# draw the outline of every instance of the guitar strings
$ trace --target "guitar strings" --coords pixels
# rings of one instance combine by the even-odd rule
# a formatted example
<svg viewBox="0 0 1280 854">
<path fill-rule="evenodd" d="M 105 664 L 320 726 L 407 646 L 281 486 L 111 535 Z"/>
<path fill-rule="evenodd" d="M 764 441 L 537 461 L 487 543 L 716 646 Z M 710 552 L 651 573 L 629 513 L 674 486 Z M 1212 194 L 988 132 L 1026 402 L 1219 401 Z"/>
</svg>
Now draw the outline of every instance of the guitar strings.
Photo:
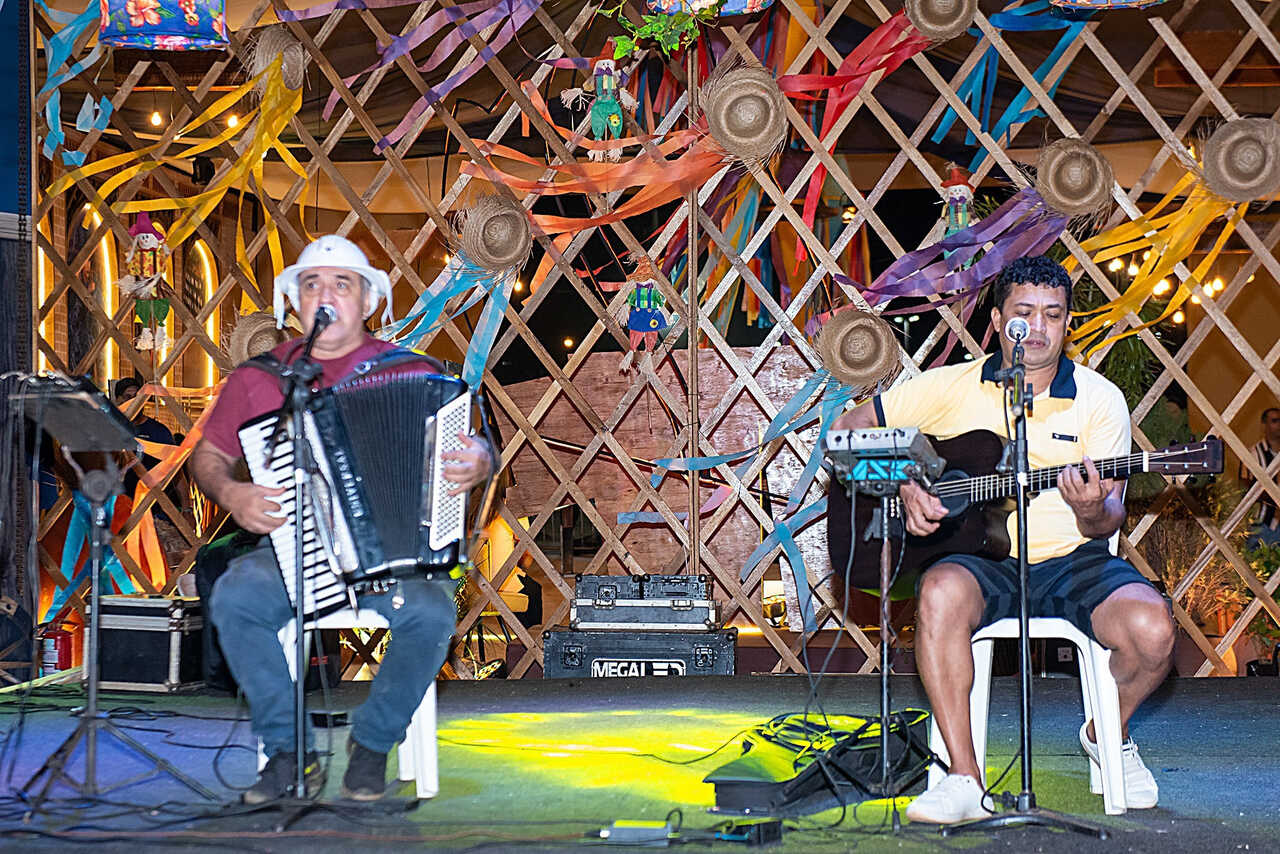
<svg viewBox="0 0 1280 854">
<path fill-rule="evenodd" d="M 933 492 L 940 497 L 967 494 L 979 495 L 983 492 L 990 492 L 993 496 L 1001 488 L 1011 488 L 1014 482 L 1014 474 L 994 474 L 969 478 L 962 482 L 936 484 Z M 1137 453 L 1104 461 L 1099 466 L 1100 475 L 1110 468 L 1118 470 L 1122 464 L 1131 464 L 1141 462 L 1144 457 L 1154 460 L 1186 453 L 1185 449 L 1174 451 L 1157 451 L 1146 453 Z M 1069 465 L 1060 465 L 1034 471 L 1030 474 L 1034 485 L 1038 483 L 1048 486 L 1054 485 L 1059 474 L 1066 469 Z"/>
</svg>

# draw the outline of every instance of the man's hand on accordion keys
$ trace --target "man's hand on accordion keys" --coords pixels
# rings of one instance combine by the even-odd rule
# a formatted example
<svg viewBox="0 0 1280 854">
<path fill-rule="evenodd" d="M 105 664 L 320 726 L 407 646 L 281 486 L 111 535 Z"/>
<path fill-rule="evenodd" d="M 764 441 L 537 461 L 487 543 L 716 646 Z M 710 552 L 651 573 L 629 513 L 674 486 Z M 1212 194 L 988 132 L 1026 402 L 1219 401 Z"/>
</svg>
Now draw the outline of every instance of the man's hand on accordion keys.
<svg viewBox="0 0 1280 854">
<path fill-rule="evenodd" d="M 483 481 L 489 476 L 491 468 L 491 452 L 486 441 L 477 437 L 472 437 L 461 432 L 457 435 L 465 447 L 459 450 L 442 452 L 441 458 L 445 463 L 443 478 L 457 485 L 448 494 L 453 495 L 462 494 Z"/>
<path fill-rule="evenodd" d="M 286 490 L 282 488 L 270 488 L 249 482 L 240 482 L 228 487 L 225 497 L 233 517 L 238 524 L 247 531 L 258 534 L 266 534 L 283 524 L 286 518 L 283 508 L 275 498 L 284 494 Z"/>
</svg>

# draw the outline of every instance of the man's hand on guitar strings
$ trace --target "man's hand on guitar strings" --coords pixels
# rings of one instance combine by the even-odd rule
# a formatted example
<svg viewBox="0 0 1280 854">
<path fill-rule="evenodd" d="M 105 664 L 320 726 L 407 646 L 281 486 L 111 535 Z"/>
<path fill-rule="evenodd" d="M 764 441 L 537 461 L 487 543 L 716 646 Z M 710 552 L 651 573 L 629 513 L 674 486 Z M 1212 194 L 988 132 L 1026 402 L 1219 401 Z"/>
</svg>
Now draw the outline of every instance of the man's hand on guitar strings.
<svg viewBox="0 0 1280 854">
<path fill-rule="evenodd" d="M 482 439 L 459 432 L 458 436 L 465 446 L 459 450 L 442 452 L 441 459 L 445 462 L 443 478 L 458 485 L 449 491 L 450 496 L 464 493 L 487 478 L 491 467 L 491 456 L 486 442 Z"/>
<path fill-rule="evenodd" d="M 926 536 L 938 530 L 940 520 L 948 516 L 948 511 L 937 496 L 929 492 L 916 483 L 908 481 L 901 484 L 898 495 L 902 500 L 907 531 L 916 536 Z"/>
<path fill-rule="evenodd" d="M 1077 466 L 1066 466 L 1060 474 L 1057 483 L 1059 491 L 1078 519 L 1087 521 L 1101 519 L 1107 514 L 1106 503 L 1115 485 L 1114 479 L 1102 479 L 1093 461 L 1087 455 L 1083 460 L 1084 478 Z"/>
</svg>

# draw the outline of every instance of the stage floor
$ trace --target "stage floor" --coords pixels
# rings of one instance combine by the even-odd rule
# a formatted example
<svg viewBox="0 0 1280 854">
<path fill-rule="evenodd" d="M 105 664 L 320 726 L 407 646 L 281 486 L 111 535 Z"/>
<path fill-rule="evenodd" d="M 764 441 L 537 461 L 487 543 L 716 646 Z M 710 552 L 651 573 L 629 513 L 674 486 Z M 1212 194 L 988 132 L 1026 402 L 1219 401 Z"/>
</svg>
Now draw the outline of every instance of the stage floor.
<svg viewBox="0 0 1280 854">
<path fill-rule="evenodd" d="M 737 754 L 740 730 L 803 707 L 809 690 L 805 676 L 721 678 L 446 682 L 439 687 L 440 795 L 411 809 L 404 800 L 383 811 L 337 801 L 348 729 L 332 729 L 332 760 L 323 808 L 299 819 L 288 833 L 275 833 L 279 812 L 244 813 L 233 788 L 254 780 L 254 755 L 242 707 L 233 699 L 209 694 L 171 696 L 107 693 L 101 705 L 130 734 L 221 795 L 227 805 L 207 803 L 164 775 L 111 792 L 102 804 L 73 799 L 71 789 L 57 787 L 58 802 L 26 821 L 15 792 L 74 727 L 68 710 L 81 696 L 76 688 L 45 688 L 34 693 L 18 730 L 18 696 L 0 694 L 0 724 L 8 733 L 0 768 L 0 846 L 25 851 L 53 850 L 91 841 L 101 851 L 175 850 L 209 846 L 240 851 L 382 851 L 414 846 L 449 851 L 558 851 L 602 844 L 586 835 L 618 819 L 660 819 L 678 807 L 687 831 L 710 829 L 722 820 L 706 812 L 715 794 L 702 777 Z M 1074 851 L 1160 852 L 1280 851 L 1280 679 L 1171 679 L 1139 713 L 1131 729 L 1161 787 L 1161 807 L 1111 818 L 1088 790 L 1087 766 L 1075 740 L 1082 713 L 1075 679 L 1035 679 L 1034 748 L 1035 787 L 1041 806 L 1096 821 L 1114 832 L 1108 843 L 1032 827 L 943 840 L 934 828 L 905 824 L 895 836 L 888 824 L 888 802 L 868 802 L 848 810 L 839 826 L 840 809 L 789 822 L 780 851 Z M 989 773 L 994 780 L 1016 752 L 1017 678 L 1000 678 L 993 689 Z M 870 715 L 878 708 L 876 677 L 828 677 L 821 685 L 822 706 L 830 713 Z M 105 785 L 144 770 L 134 757 L 108 739 L 99 749 L 99 781 Z M 894 677 L 894 707 L 927 706 L 915 677 Z M 331 698 L 334 709 L 350 709 L 362 700 L 368 683 L 345 683 Z M 1020 776 L 1016 764 L 1000 789 L 1018 789 Z M 716 842 L 715 850 L 745 848 L 740 843 Z M 413 791 L 406 783 L 394 793 L 404 799 Z"/>
</svg>

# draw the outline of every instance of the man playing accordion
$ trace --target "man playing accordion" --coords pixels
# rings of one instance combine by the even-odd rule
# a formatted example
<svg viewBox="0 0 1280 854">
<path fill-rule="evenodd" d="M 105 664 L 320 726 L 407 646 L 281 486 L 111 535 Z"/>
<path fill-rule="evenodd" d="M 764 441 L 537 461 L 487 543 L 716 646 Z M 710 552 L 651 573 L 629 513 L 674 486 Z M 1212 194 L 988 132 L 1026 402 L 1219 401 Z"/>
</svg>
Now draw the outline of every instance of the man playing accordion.
<svg viewBox="0 0 1280 854">
<path fill-rule="evenodd" d="M 250 704 L 252 730 L 262 741 L 268 760 L 255 783 L 242 797 L 247 804 L 262 803 L 292 794 L 297 764 L 292 679 L 276 633 L 295 616 L 270 540 L 265 535 L 255 549 L 233 561 L 214 587 L 209 609 L 229 666 Z M 366 703 L 353 715 L 348 764 L 341 790 L 343 797 L 373 801 L 384 794 L 387 752 L 404 738 L 407 726 L 446 657 L 456 618 L 452 580 L 413 575 L 399 577 L 389 589 L 360 593 L 358 607 L 373 609 L 388 620 L 392 638 Z M 397 348 L 368 334 L 364 324 L 382 298 L 391 302 L 388 274 L 372 268 L 362 250 L 343 237 L 328 234 L 311 243 L 275 281 L 277 322 L 282 323 L 286 295 L 301 320 L 303 336 L 277 346 L 271 353 L 286 364 L 300 353 L 321 305 L 328 305 L 337 317 L 316 337 L 311 359 L 321 368 L 316 387 L 328 387 L 348 376 L 360 363 Z M 238 432 L 244 422 L 279 409 L 284 401 L 280 381 L 268 372 L 245 364 L 233 371 L 213 408 L 190 464 L 198 485 L 246 531 L 264 535 L 283 524 L 280 497 L 286 492 L 239 479 L 235 474 L 244 454 Z M 456 495 L 486 480 L 492 467 L 489 445 L 476 437 L 461 436 L 462 449 L 443 453 L 445 479 L 453 483 Z M 306 797 L 319 793 L 325 775 L 308 733 L 306 758 Z"/>
</svg>

